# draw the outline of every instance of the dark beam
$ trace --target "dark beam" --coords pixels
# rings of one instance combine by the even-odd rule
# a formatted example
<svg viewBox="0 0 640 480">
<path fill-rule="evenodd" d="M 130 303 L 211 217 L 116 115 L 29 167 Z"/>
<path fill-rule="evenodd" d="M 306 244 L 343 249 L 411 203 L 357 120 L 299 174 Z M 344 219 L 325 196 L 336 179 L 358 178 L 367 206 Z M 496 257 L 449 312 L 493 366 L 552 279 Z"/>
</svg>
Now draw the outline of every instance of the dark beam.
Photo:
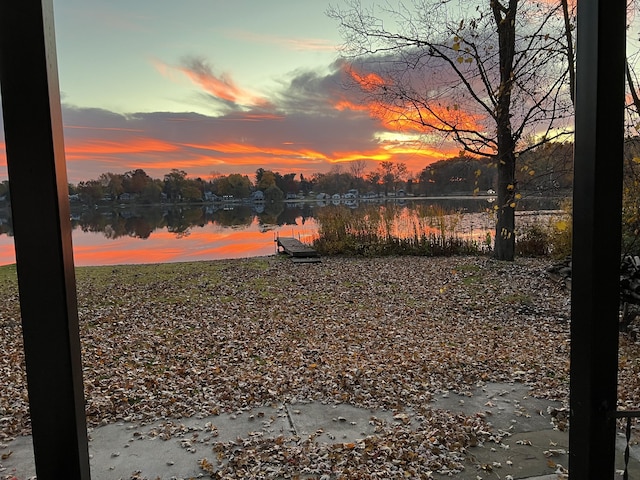
<svg viewBox="0 0 640 480">
<path fill-rule="evenodd" d="M 90 476 L 81 364 L 74 268 L 72 251 L 67 179 L 64 151 L 53 20 L 52 0 L 15 0 L 0 2 L 0 78 L 9 179 L 30 409 L 37 476 L 39 480 L 81 479 L 88 480 Z"/>
<path fill-rule="evenodd" d="M 587 480 L 613 478 L 615 450 L 615 413 L 617 398 L 617 369 L 620 255 L 621 251 L 621 208 L 624 124 L 625 11 L 626 1 L 585 0 L 578 3 L 574 195 L 573 202 L 573 240 L 571 340 L 571 407 L 569 448 L 570 452 L 569 467 L 571 478 Z"/>
</svg>

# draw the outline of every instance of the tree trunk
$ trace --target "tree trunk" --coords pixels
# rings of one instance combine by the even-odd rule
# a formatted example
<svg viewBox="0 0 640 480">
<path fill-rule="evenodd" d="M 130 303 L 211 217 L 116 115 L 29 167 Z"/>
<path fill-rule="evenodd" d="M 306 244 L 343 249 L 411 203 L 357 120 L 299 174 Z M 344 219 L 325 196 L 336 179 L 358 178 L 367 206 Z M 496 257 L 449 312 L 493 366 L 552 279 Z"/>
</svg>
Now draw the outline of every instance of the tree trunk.
<svg viewBox="0 0 640 480">
<path fill-rule="evenodd" d="M 515 168 L 516 160 L 512 149 L 510 153 L 500 156 L 498 162 L 497 217 L 494 253 L 497 260 L 513 261 L 515 256 Z"/>
<path fill-rule="evenodd" d="M 515 202 L 516 188 L 515 173 L 516 159 L 514 151 L 515 145 L 512 133 L 510 108 L 514 77 L 513 72 L 513 67 L 515 47 L 515 18 L 519 0 L 509 0 L 508 6 L 504 6 L 497 0 L 491 0 L 491 5 L 497 27 L 499 46 L 500 78 L 500 86 L 496 96 L 497 101 L 495 115 L 498 151 L 497 156 L 498 180 L 497 201 L 498 208 L 494 251 L 495 257 L 499 260 L 513 261 L 515 254 Z"/>
</svg>

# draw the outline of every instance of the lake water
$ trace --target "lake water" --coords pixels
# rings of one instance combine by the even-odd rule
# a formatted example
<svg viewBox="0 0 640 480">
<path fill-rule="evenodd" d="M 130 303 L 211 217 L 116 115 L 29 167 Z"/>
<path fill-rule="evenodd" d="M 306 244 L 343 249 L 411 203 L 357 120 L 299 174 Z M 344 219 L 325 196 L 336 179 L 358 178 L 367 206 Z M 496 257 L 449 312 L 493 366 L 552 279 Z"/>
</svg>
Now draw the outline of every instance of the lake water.
<svg viewBox="0 0 640 480">
<path fill-rule="evenodd" d="M 316 213 L 327 205 L 313 202 L 303 202 L 254 207 L 247 205 L 229 205 L 224 207 L 198 206 L 177 208 L 120 206 L 114 209 L 72 208 L 72 237 L 75 264 L 79 266 L 178 262 L 262 256 L 276 254 L 275 238 L 279 235 L 295 237 L 310 242 L 317 233 Z M 393 204 L 394 208 L 411 209 L 427 205 L 438 205 L 450 211 L 465 212 L 456 215 L 456 232 L 466 238 L 484 242 L 488 231 L 492 235 L 494 227 L 491 215 L 485 212 L 490 206 L 485 199 L 472 198 L 468 199 L 424 200 Z M 4 265 L 16 262 L 10 217 L 5 209 L 4 217 L 0 211 L 0 264 Z M 544 221 L 557 203 L 536 201 L 530 204 L 520 213 L 520 222 Z"/>
</svg>

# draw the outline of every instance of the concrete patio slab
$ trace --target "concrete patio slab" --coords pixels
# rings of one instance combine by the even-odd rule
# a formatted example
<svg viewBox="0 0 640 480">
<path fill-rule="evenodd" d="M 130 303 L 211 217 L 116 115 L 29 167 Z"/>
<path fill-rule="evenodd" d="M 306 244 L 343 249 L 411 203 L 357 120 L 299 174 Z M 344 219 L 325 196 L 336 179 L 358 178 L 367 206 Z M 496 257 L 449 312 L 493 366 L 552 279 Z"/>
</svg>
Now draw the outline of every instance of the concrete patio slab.
<svg viewBox="0 0 640 480">
<path fill-rule="evenodd" d="M 374 419 L 394 423 L 392 411 L 361 409 L 352 405 L 300 401 L 292 403 L 240 411 L 230 414 L 199 418 L 169 419 L 144 425 L 124 422 L 97 427 L 89 430 L 89 448 L 92 480 L 173 479 L 206 478 L 198 463 L 200 459 L 216 460 L 213 448 L 217 443 L 257 437 L 268 438 L 313 439 L 322 443 L 348 443 L 376 434 Z M 458 394 L 450 392 L 438 395 L 431 404 L 432 408 L 483 416 L 502 439 L 501 443 L 490 442 L 469 448 L 464 471 L 452 477 L 433 474 L 436 479 L 478 480 L 501 479 L 557 480 L 568 465 L 568 433 L 554 428 L 550 412 L 561 409 L 560 403 L 533 398 L 524 384 L 487 384 L 471 391 Z M 0 480 L 27 480 L 35 476 L 31 437 L 25 435 L 0 447 Z M 632 445 L 629 466 L 630 478 L 640 478 L 640 449 Z M 618 447 L 616 468 L 623 469 L 624 436 L 617 438 Z M 622 478 L 620 469 L 612 478 Z"/>
</svg>

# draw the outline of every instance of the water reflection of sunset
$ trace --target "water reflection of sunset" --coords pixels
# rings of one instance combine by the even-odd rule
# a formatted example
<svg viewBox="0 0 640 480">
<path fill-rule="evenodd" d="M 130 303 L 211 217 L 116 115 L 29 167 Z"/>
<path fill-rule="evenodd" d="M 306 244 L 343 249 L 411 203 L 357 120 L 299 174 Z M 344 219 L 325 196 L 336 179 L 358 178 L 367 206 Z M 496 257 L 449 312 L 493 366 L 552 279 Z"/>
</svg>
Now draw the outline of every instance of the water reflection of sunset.
<svg viewBox="0 0 640 480">
<path fill-rule="evenodd" d="M 78 228 L 73 231 L 73 241 L 74 261 L 76 266 L 161 263 L 210 260 L 271 255 L 276 252 L 274 237 L 279 231 L 283 235 L 311 235 L 315 230 L 315 222 L 311 219 L 306 219 L 304 226 L 298 225 L 288 225 L 267 230 L 255 218 L 250 226 L 234 229 L 223 228 L 215 223 L 209 223 L 201 227 L 191 227 L 187 234 L 169 233 L 166 229 L 154 231 L 146 240 L 130 236 L 121 236 L 114 240 L 107 238 L 102 232 L 85 232 Z M 0 235 L 0 264 L 4 265 L 16 262 L 12 236 Z"/>
</svg>

